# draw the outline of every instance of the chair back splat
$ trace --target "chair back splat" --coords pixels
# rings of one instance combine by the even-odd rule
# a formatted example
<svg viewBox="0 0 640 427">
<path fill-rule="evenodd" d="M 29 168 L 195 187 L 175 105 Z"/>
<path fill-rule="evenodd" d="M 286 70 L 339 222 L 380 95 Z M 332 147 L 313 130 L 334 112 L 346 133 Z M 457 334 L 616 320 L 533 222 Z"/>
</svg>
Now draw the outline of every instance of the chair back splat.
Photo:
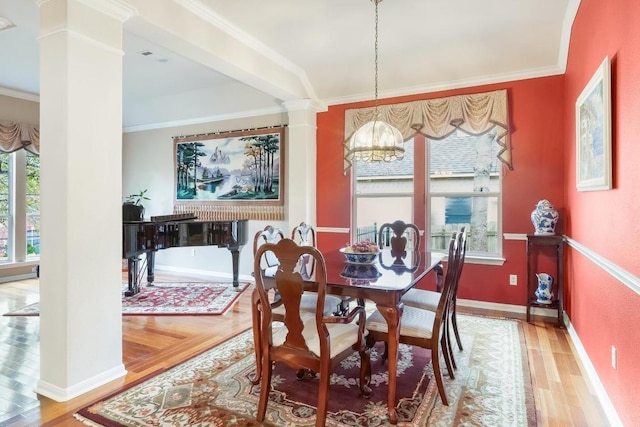
<svg viewBox="0 0 640 427">
<path fill-rule="evenodd" d="M 416 251 L 420 249 L 420 233 L 418 227 L 414 224 L 405 222 L 401 220 L 397 220 L 392 223 L 385 223 L 381 225 L 378 235 L 378 244 L 381 248 L 389 246 L 391 247 L 392 255 L 395 253 L 402 253 L 407 250 L 408 236 L 413 243 L 412 247 L 409 249 Z M 394 234 L 389 234 L 391 230 Z"/>
<path fill-rule="evenodd" d="M 258 251 L 261 246 L 268 243 L 274 244 L 284 239 L 284 234 L 281 229 L 268 225 L 263 230 L 256 233 L 253 246 L 254 260 L 258 258 L 265 282 L 274 295 L 271 299 L 277 301 L 281 298 L 279 290 L 273 288 L 274 278 L 280 262 L 277 256 L 271 250 L 265 250 L 258 255 Z M 252 314 L 256 361 L 261 360 L 261 346 L 259 345 L 261 338 L 259 331 L 261 322 L 261 309 L 260 300 L 257 289 L 254 289 L 252 296 Z M 336 315 L 345 315 L 348 311 L 348 304 L 340 297 L 333 295 L 326 295 L 324 299 L 324 312 L 325 316 Z M 315 246 L 315 233 L 312 226 L 303 223 L 293 229 L 292 236 L 300 236 L 299 245 Z M 300 310 L 305 317 L 315 316 L 318 295 L 314 292 L 304 292 L 300 305 Z M 300 261 L 300 274 L 306 277 L 313 277 L 315 268 L 315 261 L 313 257 L 304 254 Z M 274 307 L 273 313 L 274 320 L 284 321 L 284 306 L 280 304 Z M 257 363 L 256 375 L 253 380 L 254 385 L 259 383 L 261 374 L 261 364 Z"/>
<path fill-rule="evenodd" d="M 275 244 L 267 243 L 258 248 L 254 262 L 254 272 L 261 313 L 260 335 L 261 357 L 255 363 L 261 363 L 260 394 L 257 416 L 257 421 L 262 422 L 265 417 L 271 383 L 273 363 L 281 363 L 294 369 L 304 369 L 310 372 L 319 373 L 319 387 L 316 420 L 316 426 L 325 426 L 329 389 L 329 382 L 333 366 L 355 351 L 359 353 L 361 361 L 359 392 L 363 396 L 369 396 L 371 391 L 368 386 L 371 374 L 368 349 L 365 342 L 365 331 L 364 327 L 366 316 L 364 307 L 357 306 L 344 317 L 332 316 L 325 316 L 326 276 L 326 267 L 323 255 L 315 248 L 308 246 L 301 246 L 291 239 L 284 239 Z M 317 285 L 316 309 L 313 316 L 307 316 L 301 309 L 301 301 L 309 280 Z M 265 251 L 270 251 L 280 260 L 274 277 L 265 277 L 259 261 Z M 300 273 L 300 260 L 307 256 L 313 258 L 316 266 L 315 277 L 308 277 Z M 275 325 L 274 308 L 284 308 L 283 325 Z M 270 298 L 269 287 L 274 287 L 280 295 L 279 301 L 274 301 Z"/>
</svg>

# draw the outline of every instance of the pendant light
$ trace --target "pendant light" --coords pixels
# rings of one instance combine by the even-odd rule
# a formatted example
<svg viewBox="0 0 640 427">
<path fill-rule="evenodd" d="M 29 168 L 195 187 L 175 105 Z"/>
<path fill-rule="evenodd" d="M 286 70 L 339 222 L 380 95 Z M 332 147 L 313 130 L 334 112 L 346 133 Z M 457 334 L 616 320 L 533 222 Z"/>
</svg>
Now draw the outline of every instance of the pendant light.
<svg viewBox="0 0 640 427">
<path fill-rule="evenodd" d="M 349 141 L 349 151 L 347 156 L 350 161 L 354 160 L 367 162 L 380 161 L 390 161 L 396 159 L 401 160 L 404 155 L 403 139 L 399 130 L 382 120 L 378 109 L 378 4 L 383 0 L 371 0 L 375 5 L 375 102 L 374 117 L 372 121 L 366 123 L 353 134 Z"/>
</svg>

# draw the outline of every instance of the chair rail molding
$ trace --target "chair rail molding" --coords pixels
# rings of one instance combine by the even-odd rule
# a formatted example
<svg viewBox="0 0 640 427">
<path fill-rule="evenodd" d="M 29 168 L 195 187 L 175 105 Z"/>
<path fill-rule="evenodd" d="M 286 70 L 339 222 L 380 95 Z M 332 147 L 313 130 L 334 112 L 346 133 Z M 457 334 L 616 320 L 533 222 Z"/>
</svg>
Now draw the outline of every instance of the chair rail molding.
<svg viewBox="0 0 640 427">
<path fill-rule="evenodd" d="M 567 236 L 564 236 L 568 245 L 583 255 L 599 267 L 608 273 L 617 280 L 629 288 L 637 294 L 640 295 L 640 278 L 627 271 L 619 266 L 590 249 L 573 239 Z"/>
</svg>

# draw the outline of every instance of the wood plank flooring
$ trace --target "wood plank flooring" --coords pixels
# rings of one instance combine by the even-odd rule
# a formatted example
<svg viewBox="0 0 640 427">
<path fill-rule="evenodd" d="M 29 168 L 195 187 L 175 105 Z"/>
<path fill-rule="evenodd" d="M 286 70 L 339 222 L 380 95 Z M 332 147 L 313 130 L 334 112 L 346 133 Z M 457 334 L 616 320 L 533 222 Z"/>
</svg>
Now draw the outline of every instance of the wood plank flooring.
<svg viewBox="0 0 640 427">
<path fill-rule="evenodd" d="M 128 372 L 125 378 L 115 381 L 67 402 L 58 402 L 36 395 L 33 391 L 39 376 L 39 317 L 0 317 L 0 427 L 37 426 L 55 427 L 84 425 L 73 418 L 73 413 L 87 404 L 146 376 L 175 365 L 250 327 L 251 323 L 250 291 L 246 291 L 228 313 L 223 316 L 123 316 L 123 361 Z M 533 323 L 524 325 L 539 426 L 603 427 L 608 425 L 604 413 L 591 388 L 566 331 L 555 326 L 554 319 L 535 318 Z M 38 300 L 38 280 L 31 279 L 0 284 L 0 315 Z M 508 313 L 459 307 L 459 312 L 500 317 L 517 317 Z M 175 276 L 156 273 L 156 281 L 189 280 L 211 280 L 211 278 Z"/>
</svg>

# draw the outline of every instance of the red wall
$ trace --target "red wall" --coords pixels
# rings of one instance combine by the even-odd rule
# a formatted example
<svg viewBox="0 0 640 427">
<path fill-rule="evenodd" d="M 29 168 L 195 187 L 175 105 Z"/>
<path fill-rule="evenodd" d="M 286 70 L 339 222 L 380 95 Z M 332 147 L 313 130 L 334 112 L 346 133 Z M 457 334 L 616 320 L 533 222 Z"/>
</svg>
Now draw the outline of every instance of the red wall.
<svg viewBox="0 0 640 427">
<path fill-rule="evenodd" d="M 640 296 L 571 245 L 574 241 L 591 253 L 604 258 L 614 269 L 628 272 L 637 285 L 640 271 L 640 144 L 640 3 L 636 0 L 582 0 L 572 30 L 566 75 L 381 100 L 382 104 L 440 97 L 507 88 L 509 97 L 514 171 L 503 171 L 503 233 L 532 233 L 530 213 L 538 200 L 546 198 L 559 210 L 561 217 L 556 231 L 566 234 L 571 240 L 566 250 L 566 307 L 570 320 L 622 422 L 633 426 L 640 418 L 640 400 L 637 393 L 637 382 L 640 378 L 640 358 L 637 350 L 640 343 Z M 607 54 L 612 59 L 613 189 L 609 191 L 579 192 L 575 191 L 575 100 Z M 319 227 L 350 228 L 350 176 L 343 174 L 344 109 L 371 106 L 372 102 L 331 106 L 328 111 L 318 115 L 318 153 L 317 222 Z M 467 264 L 461 279 L 460 298 L 517 305 L 525 305 L 526 262 L 524 241 L 503 241 L 504 266 Z M 320 233 L 319 244 L 324 251 L 344 245 L 346 233 Z M 618 369 L 611 368 L 611 345 L 618 350 Z M 509 286 L 509 274 L 518 274 L 519 286 Z"/>
<path fill-rule="evenodd" d="M 381 104 L 403 102 L 502 89 L 507 89 L 510 111 L 511 139 L 514 171 L 503 169 L 503 233 L 533 233 L 530 215 L 539 199 L 548 198 L 560 212 L 564 212 L 563 195 L 563 153 L 562 149 L 563 121 L 561 117 L 563 102 L 563 76 L 555 76 L 507 83 L 381 100 Z M 318 147 L 317 222 L 319 227 L 350 228 L 350 174 L 343 175 L 343 159 L 344 117 L 345 109 L 371 106 L 371 102 L 331 106 L 327 112 L 319 114 L 317 140 Z M 518 305 L 526 305 L 526 277 L 525 241 L 505 240 L 503 244 L 503 252 L 506 260 L 503 266 L 492 266 L 467 263 L 460 282 L 459 298 Z M 318 244 L 322 250 L 335 249 L 344 245 L 348 235 L 336 233 L 321 233 Z M 518 274 L 519 286 L 509 286 L 509 274 Z M 563 224 L 559 223 L 557 231 L 562 231 Z"/>
<path fill-rule="evenodd" d="M 563 115 L 566 119 L 564 142 L 566 155 L 564 165 L 566 171 L 565 182 L 568 236 L 621 269 L 633 275 L 637 283 L 640 272 L 640 220 L 640 145 L 638 139 L 640 132 L 640 54 L 640 3 L 636 0 L 582 0 L 572 31 L 567 70 L 565 77 L 565 99 Z M 640 361 L 638 350 L 640 343 L 640 296 L 576 250 L 569 248 L 568 263 L 570 270 L 568 287 L 571 321 L 623 423 L 630 426 L 640 421 L 640 401 L 636 384 L 640 378 Z M 577 192 L 575 188 L 575 100 L 607 54 L 611 60 L 612 94 L 612 117 L 613 189 L 609 191 Z M 616 346 L 618 353 L 618 367 L 615 371 L 611 365 L 611 346 Z"/>
</svg>

